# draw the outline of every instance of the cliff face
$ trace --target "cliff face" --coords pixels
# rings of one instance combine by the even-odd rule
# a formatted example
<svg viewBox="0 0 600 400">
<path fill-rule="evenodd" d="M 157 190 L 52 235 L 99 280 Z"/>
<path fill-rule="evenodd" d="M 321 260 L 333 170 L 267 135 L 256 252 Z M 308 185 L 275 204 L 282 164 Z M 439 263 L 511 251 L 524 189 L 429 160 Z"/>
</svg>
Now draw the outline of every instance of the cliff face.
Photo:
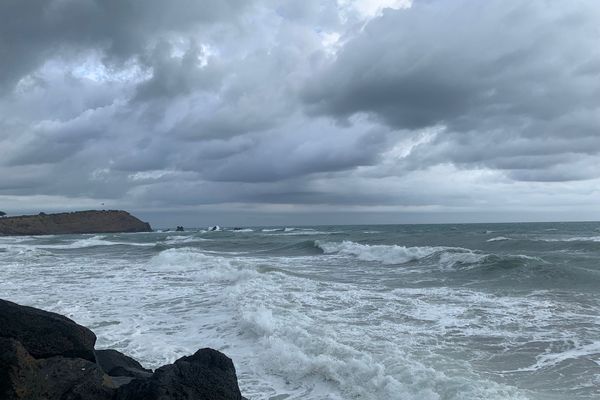
<svg viewBox="0 0 600 400">
<path fill-rule="evenodd" d="M 0 218 L 0 235 L 39 235 L 62 234 L 101 233 L 136 232 L 149 232 L 152 230 L 149 224 L 144 222 L 124 211 L 116 210 L 104 211 L 97 211 L 92 210 L 78 212 L 49 214 L 29 215 L 4 218 Z"/>
</svg>

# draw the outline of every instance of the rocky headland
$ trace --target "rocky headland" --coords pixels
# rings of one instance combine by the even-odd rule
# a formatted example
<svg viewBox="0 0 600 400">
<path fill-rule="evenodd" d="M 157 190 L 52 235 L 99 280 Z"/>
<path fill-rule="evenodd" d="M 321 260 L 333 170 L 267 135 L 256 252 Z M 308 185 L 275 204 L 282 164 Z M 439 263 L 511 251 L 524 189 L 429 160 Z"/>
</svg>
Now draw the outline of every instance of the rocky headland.
<svg viewBox="0 0 600 400">
<path fill-rule="evenodd" d="M 49 214 L 42 213 L 35 215 L 29 215 L 0 218 L 0 235 L 38 235 L 71 234 L 110 233 L 133 232 L 148 232 L 152 231 L 150 224 L 142 221 L 125 211 L 119 210 L 90 210 L 76 212 Z"/>
<path fill-rule="evenodd" d="M 115 350 L 94 350 L 96 336 L 92 331 L 61 315 L 0 300 L 0 399 L 7 400 L 169 400 L 243 400 L 238 385 L 236 373 L 232 360 L 216 350 L 205 348 L 153 371 L 145 368 L 135 360 Z"/>
</svg>

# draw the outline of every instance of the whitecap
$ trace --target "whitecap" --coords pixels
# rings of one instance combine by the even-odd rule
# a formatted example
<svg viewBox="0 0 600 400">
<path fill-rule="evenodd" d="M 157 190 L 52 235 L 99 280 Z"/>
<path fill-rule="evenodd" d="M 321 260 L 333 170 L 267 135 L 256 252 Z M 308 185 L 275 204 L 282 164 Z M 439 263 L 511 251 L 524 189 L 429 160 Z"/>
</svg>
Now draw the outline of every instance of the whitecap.
<svg viewBox="0 0 600 400">
<path fill-rule="evenodd" d="M 533 239 L 537 241 L 552 242 L 576 242 L 580 241 L 581 242 L 600 242 L 600 236 L 589 236 L 585 237 L 577 236 L 576 237 L 556 238 L 543 238 Z"/>
<path fill-rule="evenodd" d="M 530 372 L 553 367 L 568 360 L 584 358 L 589 359 L 600 366 L 600 340 L 586 345 L 576 345 L 564 351 L 558 352 L 549 352 L 536 356 L 536 363 L 530 366 L 510 371 L 503 371 L 506 372 Z"/>
<path fill-rule="evenodd" d="M 378 261 L 384 264 L 399 264 L 424 258 L 429 256 L 439 251 L 446 249 L 445 247 L 431 247 L 427 246 L 421 247 L 409 247 L 394 245 L 369 245 L 356 243 L 351 241 L 335 242 L 325 242 L 317 240 L 314 245 L 323 250 L 325 254 L 332 254 L 334 253 L 354 256 L 363 261 Z"/>
<path fill-rule="evenodd" d="M 203 238 L 191 236 L 181 235 L 175 235 L 173 236 L 167 236 L 165 239 L 165 243 L 168 244 L 174 245 L 181 244 L 185 244 L 197 242 L 207 241 L 211 241 L 212 239 Z"/>
<path fill-rule="evenodd" d="M 502 236 L 498 236 L 498 237 L 491 238 L 485 241 L 489 242 L 502 241 L 513 240 L 507 237 Z"/>
</svg>

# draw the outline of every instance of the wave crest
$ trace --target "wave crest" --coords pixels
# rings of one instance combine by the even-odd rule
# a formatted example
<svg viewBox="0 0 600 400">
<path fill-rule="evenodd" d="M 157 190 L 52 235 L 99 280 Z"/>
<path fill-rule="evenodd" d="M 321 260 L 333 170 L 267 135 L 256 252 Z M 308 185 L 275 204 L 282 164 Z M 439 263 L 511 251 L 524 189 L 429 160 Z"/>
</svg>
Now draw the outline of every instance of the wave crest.
<svg viewBox="0 0 600 400">
<path fill-rule="evenodd" d="M 510 238 L 502 236 L 498 236 L 498 237 L 491 238 L 487 240 L 487 242 L 504 241 L 511 240 Z"/>
<path fill-rule="evenodd" d="M 447 247 L 432 247 L 428 246 L 420 247 L 408 247 L 396 245 L 373 245 L 361 244 L 350 241 L 336 242 L 325 242 L 317 240 L 314 245 L 321 249 L 326 254 L 341 254 L 354 256 L 363 261 L 377 261 L 386 264 L 400 264 L 421 259 L 432 255 L 438 252 L 448 249 Z"/>
</svg>

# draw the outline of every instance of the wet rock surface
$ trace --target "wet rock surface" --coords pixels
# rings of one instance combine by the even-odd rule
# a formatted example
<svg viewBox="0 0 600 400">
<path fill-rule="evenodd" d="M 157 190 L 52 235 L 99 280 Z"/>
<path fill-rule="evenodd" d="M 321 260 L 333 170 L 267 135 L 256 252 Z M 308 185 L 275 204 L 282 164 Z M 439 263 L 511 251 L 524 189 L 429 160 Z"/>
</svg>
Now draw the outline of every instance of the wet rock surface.
<svg viewBox="0 0 600 400">
<path fill-rule="evenodd" d="M 173 363 L 158 368 L 154 373 L 135 360 L 115 350 L 94 350 L 95 336 L 90 330 L 61 315 L 0 300 L 0 400 L 32 400 L 36 399 L 53 400 L 186 400 L 242 400 L 234 365 L 231 359 L 216 350 L 205 348 L 190 356 L 182 357 Z"/>
<path fill-rule="evenodd" d="M 135 400 L 139 399 L 156 400 L 179 399 L 206 399 L 217 400 L 242 399 L 237 382 L 235 370 L 232 360 L 216 350 L 206 348 L 197 351 L 194 355 L 180 358 L 175 363 L 161 367 L 148 379 L 137 379 L 117 390 L 116 400 Z"/>
<path fill-rule="evenodd" d="M 95 334 L 90 330 L 61 315 L 21 305 L 0 299 L 0 337 L 17 339 L 34 358 L 46 358 L 61 355 L 67 357 L 78 357 L 95 363 L 94 346 L 96 339 Z"/>
<path fill-rule="evenodd" d="M 132 358 L 122 353 L 112 349 L 106 349 L 102 350 L 96 350 L 96 362 L 109 376 L 118 377 L 147 378 L 151 376 L 153 372 L 152 370 L 144 368 L 141 364 Z"/>
</svg>

